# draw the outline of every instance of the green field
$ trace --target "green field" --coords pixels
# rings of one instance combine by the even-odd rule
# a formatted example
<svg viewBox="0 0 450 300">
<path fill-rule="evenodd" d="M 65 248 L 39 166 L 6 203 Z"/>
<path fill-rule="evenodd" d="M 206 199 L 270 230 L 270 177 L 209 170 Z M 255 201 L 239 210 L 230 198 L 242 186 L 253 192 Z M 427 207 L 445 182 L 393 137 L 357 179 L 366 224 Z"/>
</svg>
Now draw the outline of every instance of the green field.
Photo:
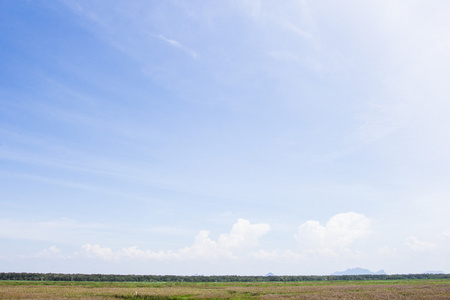
<svg viewBox="0 0 450 300">
<path fill-rule="evenodd" d="M 0 281 L 0 299 L 450 299 L 450 279 L 433 280 L 429 279 L 421 280 L 394 280 L 370 281 L 296 282 L 238 283 L 234 282 L 224 283 L 133 283 L 103 282 L 21 281 Z"/>
</svg>

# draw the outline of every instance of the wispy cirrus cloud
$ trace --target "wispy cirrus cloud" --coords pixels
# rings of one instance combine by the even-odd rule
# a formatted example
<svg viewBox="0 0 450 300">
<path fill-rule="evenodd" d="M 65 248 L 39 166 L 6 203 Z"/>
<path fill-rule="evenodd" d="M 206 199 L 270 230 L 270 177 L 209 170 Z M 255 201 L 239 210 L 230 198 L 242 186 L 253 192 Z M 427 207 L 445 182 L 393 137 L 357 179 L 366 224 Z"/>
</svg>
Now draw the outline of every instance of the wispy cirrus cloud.
<svg viewBox="0 0 450 300">
<path fill-rule="evenodd" d="M 165 36 L 161 34 L 157 35 L 154 36 L 172 46 L 181 50 L 190 56 L 195 59 L 197 59 L 199 58 L 199 54 L 195 51 L 189 48 L 182 44 L 178 41 L 171 39 L 170 39 Z"/>
</svg>

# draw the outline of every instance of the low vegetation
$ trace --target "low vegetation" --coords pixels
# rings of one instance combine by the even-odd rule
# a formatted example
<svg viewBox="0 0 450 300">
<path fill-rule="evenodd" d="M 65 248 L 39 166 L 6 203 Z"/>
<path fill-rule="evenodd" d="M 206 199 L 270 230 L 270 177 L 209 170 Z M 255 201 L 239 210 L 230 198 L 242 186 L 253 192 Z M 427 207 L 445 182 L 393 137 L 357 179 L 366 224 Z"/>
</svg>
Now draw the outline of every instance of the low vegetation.
<svg viewBox="0 0 450 300">
<path fill-rule="evenodd" d="M 450 278 L 419 279 L 361 280 L 330 280 L 308 281 L 225 282 L 134 282 L 68 281 L 28 281 L 6 280 L 0 281 L 0 299 L 450 299 Z"/>
<path fill-rule="evenodd" d="M 320 281 L 345 280 L 349 281 L 362 280 L 400 280 L 423 279 L 450 279 L 450 274 L 410 274 L 388 275 L 350 275 L 328 276 L 238 276 L 234 275 L 222 276 L 187 276 L 165 275 L 126 275 L 104 274 L 68 274 L 46 273 L 0 273 L 0 280 L 17 280 L 40 281 L 95 281 L 102 282 L 106 281 L 111 282 L 288 282 L 311 281 Z"/>
</svg>

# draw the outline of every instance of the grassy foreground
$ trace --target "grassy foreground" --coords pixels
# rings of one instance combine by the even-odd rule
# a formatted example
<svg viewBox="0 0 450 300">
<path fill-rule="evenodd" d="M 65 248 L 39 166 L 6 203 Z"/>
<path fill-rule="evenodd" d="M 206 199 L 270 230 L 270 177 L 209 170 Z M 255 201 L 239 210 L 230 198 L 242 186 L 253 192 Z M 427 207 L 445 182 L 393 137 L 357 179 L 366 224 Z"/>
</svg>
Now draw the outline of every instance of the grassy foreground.
<svg viewBox="0 0 450 300">
<path fill-rule="evenodd" d="M 128 283 L 106 282 L 62 282 L 46 281 L 40 282 L 18 281 L 0 281 L 0 299 L 450 299 L 450 279 L 436 280 L 426 280 L 362 281 L 306 282 L 271 283 Z"/>
</svg>

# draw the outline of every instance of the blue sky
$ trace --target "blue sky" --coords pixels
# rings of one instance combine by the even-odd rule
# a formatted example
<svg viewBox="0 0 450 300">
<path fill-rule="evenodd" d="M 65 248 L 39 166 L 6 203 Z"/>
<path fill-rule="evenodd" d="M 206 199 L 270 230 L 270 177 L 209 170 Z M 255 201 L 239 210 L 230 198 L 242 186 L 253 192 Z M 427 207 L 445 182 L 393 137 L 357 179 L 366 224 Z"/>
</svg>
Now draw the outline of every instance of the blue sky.
<svg viewBox="0 0 450 300">
<path fill-rule="evenodd" d="M 436 270 L 449 272 L 450 234 L 449 207 L 450 147 L 450 88 L 446 80 L 450 74 L 450 4 L 444 1 L 211 1 L 0 1 L 0 272 L 118 273 L 123 274 L 237 274 L 241 275 L 282 274 L 328 274 L 355 266 L 395 273 L 418 273 Z"/>
</svg>

